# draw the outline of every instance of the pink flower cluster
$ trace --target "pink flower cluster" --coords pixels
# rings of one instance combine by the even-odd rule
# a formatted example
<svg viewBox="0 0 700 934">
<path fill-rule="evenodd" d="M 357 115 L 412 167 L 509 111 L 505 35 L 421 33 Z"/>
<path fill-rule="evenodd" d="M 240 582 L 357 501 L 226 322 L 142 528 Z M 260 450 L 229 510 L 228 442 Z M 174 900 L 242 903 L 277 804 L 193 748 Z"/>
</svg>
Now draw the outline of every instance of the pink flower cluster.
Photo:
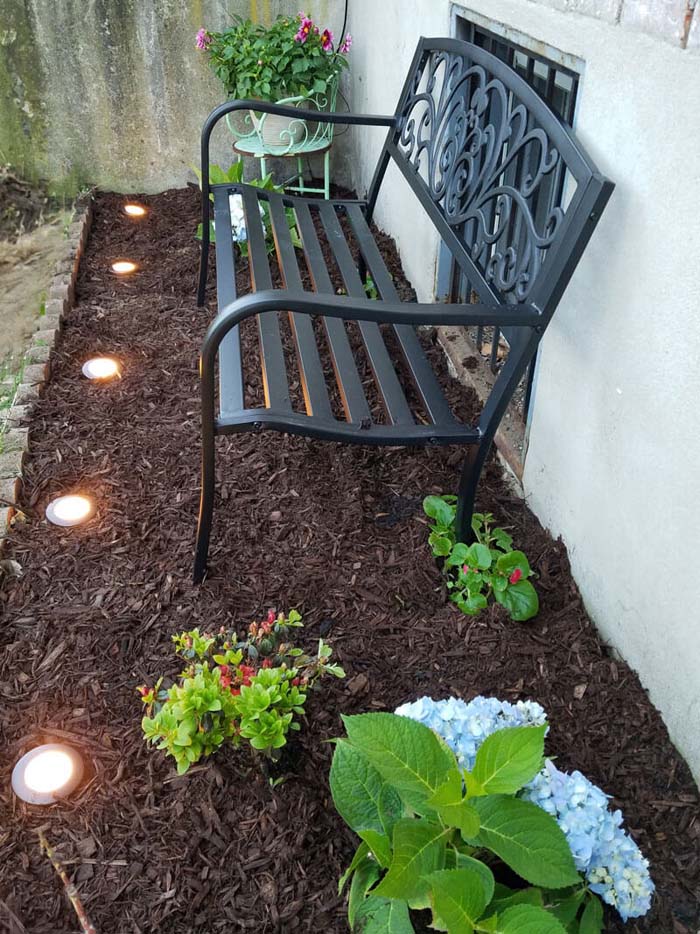
<svg viewBox="0 0 700 934">
<path fill-rule="evenodd" d="M 213 40 L 211 36 L 204 28 L 200 28 L 196 36 L 196 46 L 199 50 L 206 51 Z"/>
<path fill-rule="evenodd" d="M 296 42 L 305 43 L 313 31 L 318 34 L 318 28 L 314 25 L 312 20 L 304 13 L 300 12 L 299 14 L 300 26 L 298 31 L 294 38 Z"/>
<path fill-rule="evenodd" d="M 299 29 L 294 38 L 298 42 L 304 44 L 311 34 L 319 35 L 319 27 L 314 24 L 310 17 L 305 12 L 299 12 L 298 16 L 300 23 Z M 330 29 L 324 29 L 320 36 L 322 49 L 327 52 L 332 52 L 334 49 L 334 35 Z M 352 46 L 352 36 L 348 33 L 342 43 L 338 51 L 343 54 L 347 54 Z"/>
</svg>

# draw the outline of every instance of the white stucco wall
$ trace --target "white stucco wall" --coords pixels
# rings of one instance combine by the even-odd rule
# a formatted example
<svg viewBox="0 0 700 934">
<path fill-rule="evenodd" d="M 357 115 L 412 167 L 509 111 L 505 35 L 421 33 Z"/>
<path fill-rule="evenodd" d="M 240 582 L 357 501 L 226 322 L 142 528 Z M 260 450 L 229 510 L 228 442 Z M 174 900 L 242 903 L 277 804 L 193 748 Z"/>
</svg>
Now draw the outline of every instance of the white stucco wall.
<svg viewBox="0 0 700 934">
<path fill-rule="evenodd" d="M 575 129 L 602 171 L 618 183 L 616 191 L 543 342 L 524 479 L 527 499 L 542 522 L 567 544 L 575 576 L 587 606 L 599 629 L 638 673 L 667 724 L 672 738 L 700 779 L 700 621 L 696 597 L 696 557 L 700 552 L 700 265 L 700 47 L 691 40 L 683 50 L 671 24 L 665 34 L 644 32 L 650 17 L 611 15 L 610 4 L 579 2 L 589 15 L 572 12 L 573 3 L 520 0 L 470 0 L 468 8 L 584 60 Z M 353 109 L 374 112 L 392 112 L 418 35 L 450 35 L 449 0 L 353 0 Z M 396 172 L 391 173 L 376 218 L 396 239 L 409 277 L 423 300 L 433 297 L 437 242 Z M 355 136 L 356 187 L 366 189 L 382 134 Z"/>
</svg>

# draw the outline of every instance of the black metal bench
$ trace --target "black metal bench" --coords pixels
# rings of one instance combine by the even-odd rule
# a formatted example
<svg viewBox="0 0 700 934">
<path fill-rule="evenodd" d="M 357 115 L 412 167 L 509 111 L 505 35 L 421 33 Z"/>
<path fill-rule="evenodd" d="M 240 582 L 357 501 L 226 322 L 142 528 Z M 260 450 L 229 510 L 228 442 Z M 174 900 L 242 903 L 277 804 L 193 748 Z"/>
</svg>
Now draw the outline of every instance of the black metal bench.
<svg viewBox="0 0 700 934">
<path fill-rule="evenodd" d="M 286 107 L 254 101 L 230 101 L 213 110 L 203 129 L 201 150 L 203 238 L 197 304 L 204 304 L 209 245 L 210 197 L 213 193 L 216 239 L 218 314 L 206 334 L 201 355 L 203 457 L 202 488 L 194 576 L 199 583 L 206 569 L 215 490 L 215 435 L 268 428 L 322 439 L 374 445 L 465 444 L 468 452 L 459 487 L 458 534 L 462 541 L 471 541 L 471 519 L 477 482 L 499 421 L 540 340 L 613 189 L 573 136 L 528 84 L 499 59 L 477 47 L 454 39 L 420 39 L 395 115 L 377 116 L 293 111 L 297 118 L 390 127 L 366 201 L 329 201 L 283 195 L 246 185 L 209 185 L 209 143 L 212 129 L 225 114 L 241 108 L 285 114 Z M 416 224 L 433 224 L 478 303 L 422 304 L 400 302 L 369 226 L 389 160 L 395 162 L 417 198 Z M 475 427 L 464 425 L 454 416 L 414 330 L 418 325 L 497 326 L 509 344 L 508 356 Z M 256 315 L 266 405 L 246 408 L 239 323 Z M 240 193 L 245 214 L 253 292 L 237 299 L 229 197 Z M 346 328 L 347 321 L 356 321 L 386 418 L 374 419 Z M 304 408 L 292 406 L 278 312 L 288 312 L 303 392 Z M 274 288 L 260 209 L 260 199 L 267 201 L 283 288 Z M 345 418 L 334 416 L 321 358 L 329 352 Z M 319 221 L 348 294 L 336 294 L 316 226 Z M 284 211 L 294 209 L 303 250 L 294 247 Z M 401 372 L 409 372 L 416 393 L 407 393 L 392 353 L 401 353 Z M 302 254 L 315 291 L 304 290 L 297 260 Z M 368 299 L 364 285 L 365 269 L 372 277 L 380 299 Z M 313 316 L 322 318 L 326 348 L 319 349 Z M 355 263 L 345 229 L 359 246 L 360 260 Z M 417 420 L 414 409 L 417 397 L 427 418 Z M 387 343 L 381 325 L 392 326 L 394 338 Z M 215 381 L 217 359 L 219 379 L 218 404 Z"/>
</svg>

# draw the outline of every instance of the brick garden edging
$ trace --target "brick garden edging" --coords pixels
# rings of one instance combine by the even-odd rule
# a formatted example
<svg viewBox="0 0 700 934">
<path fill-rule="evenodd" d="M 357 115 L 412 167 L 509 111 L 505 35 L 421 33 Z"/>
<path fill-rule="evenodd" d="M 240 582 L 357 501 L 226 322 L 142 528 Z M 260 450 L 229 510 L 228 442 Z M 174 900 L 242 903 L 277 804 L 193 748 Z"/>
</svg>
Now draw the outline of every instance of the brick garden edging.
<svg viewBox="0 0 700 934">
<path fill-rule="evenodd" d="M 92 193 L 77 199 L 67 236 L 65 254 L 56 264 L 45 307 L 45 314 L 37 319 L 37 328 L 24 355 L 26 363 L 22 373 L 22 379 L 15 392 L 12 406 L 0 413 L 0 553 L 3 549 L 5 536 L 11 524 L 21 490 L 24 459 L 29 450 L 29 433 L 28 420 L 35 403 L 39 398 L 50 375 L 50 360 L 52 352 L 57 344 L 64 317 L 75 301 L 75 288 L 80 260 L 86 244 L 92 219 Z"/>
</svg>

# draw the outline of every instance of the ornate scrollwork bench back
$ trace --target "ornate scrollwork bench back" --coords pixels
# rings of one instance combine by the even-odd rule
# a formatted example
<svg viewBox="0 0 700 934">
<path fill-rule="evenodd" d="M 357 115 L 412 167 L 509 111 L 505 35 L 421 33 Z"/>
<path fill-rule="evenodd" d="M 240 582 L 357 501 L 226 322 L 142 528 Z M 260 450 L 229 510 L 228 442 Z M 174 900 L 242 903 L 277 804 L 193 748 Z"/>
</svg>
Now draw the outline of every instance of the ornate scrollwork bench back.
<svg viewBox="0 0 700 934">
<path fill-rule="evenodd" d="M 425 38 L 420 41 L 398 106 L 399 126 L 390 132 L 369 194 L 371 214 L 389 158 L 398 165 L 482 302 L 537 304 L 549 318 L 587 241 L 586 226 L 592 226 L 612 190 L 612 184 L 601 176 L 570 130 L 557 118 L 532 87 L 500 59 L 478 47 L 458 40 Z M 565 208 L 557 205 L 562 191 L 566 200 Z"/>
</svg>

